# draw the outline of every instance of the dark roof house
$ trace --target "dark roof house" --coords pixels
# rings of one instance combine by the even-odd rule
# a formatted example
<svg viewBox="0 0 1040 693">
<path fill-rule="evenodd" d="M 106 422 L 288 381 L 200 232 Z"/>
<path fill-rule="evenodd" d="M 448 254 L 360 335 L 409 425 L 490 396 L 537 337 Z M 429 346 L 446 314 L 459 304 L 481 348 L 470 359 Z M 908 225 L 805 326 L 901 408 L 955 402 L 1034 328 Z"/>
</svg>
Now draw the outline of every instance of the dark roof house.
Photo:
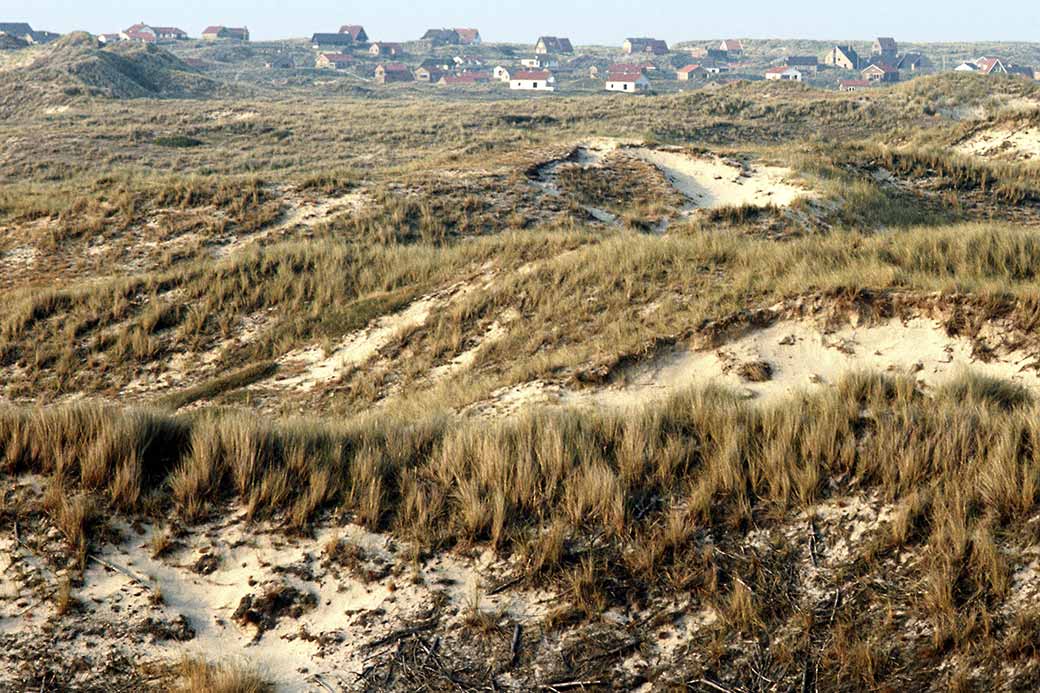
<svg viewBox="0 0 1040 693">
<path fill-rule="evenodd" d="M 32 27 L 27 23 L 4 23 L 0 22 L 0 33 L 28 41 L 32 34 L 34 33 Z"/>
<path fill-rule="evenodd" d="M 224 39 L 240 41 L 249 41 L 250 36 L 248 28 L 242 27 L 240 28 L 215 25 L 206 28 L 201 37 L 206 40 L 211 40 Z"/>
<path fill-rule="evenodd" d="M 627 38 L 623 45 L 623 49 L 627 54 L 648 53 L 659 55 L 667 54 L 669 50 L 667 43 L 662 40 L 651 38 Z"/>
<path fill-rule="evenodd" d="M 358 25 L 345 25 L 340 28 L 339 33 L 342 34 L 349 34 L 352 38 L 354 42 L 361 43 L 367 43 L 369 39 L 367 34 L 362 26 Z"/>
<path fill-rule="evenodd" d="M 460 45 L 462 40 L 459 34 L 454 29 L 430 29 L 423 35 L 422 40 L 430 42 L 435 47 L 449 45 Z"/>
<path fill-rule="evenodd" d="M 311 43 L 316 49 L 325 46 L 330 46 L 340 47 L 351 46 L 355 43 L 353 37 L 348 33 L 341 34 L 339 33 L 314 33 L 311 39 Z"/>
<path fill-rule="evenodd" d="M 536 43 L 535 52 L 538 54 L 573 53 L 574 50 L 570 39 L 551 36 L 541 36 Z"/>
</svg>

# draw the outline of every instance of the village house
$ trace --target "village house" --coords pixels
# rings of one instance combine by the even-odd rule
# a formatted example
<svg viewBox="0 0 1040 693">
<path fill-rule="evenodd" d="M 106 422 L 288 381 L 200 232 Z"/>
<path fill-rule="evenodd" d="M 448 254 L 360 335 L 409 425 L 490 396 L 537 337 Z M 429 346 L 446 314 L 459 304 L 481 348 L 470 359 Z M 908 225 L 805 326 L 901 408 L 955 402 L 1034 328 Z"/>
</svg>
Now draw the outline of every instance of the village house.
<svg viewBox="0 0 1040 693">
<path fill-rule="evenodd" d="M 132 41 L 144 43 L 153 43 L 184 40 L 188 38 L 187 33 L 180 29 L 175 27 L 153 27 L 143 23 L 139 23 L 132 26 L 120 33 L 120 39 L 124 41 Z"/>
<path fill-rule="evenodd" d="M 707 77 L 707 73 L 701 65 L 697 64 L 692 64 L 683 67 L 677 71 L 677 79 L 680 81 L 689 81 L 693 79 L 703 79 Z"/>
<path fill-rule="evenodd" d="M 861 61 L 859 55 L 851 46 L 845 45 L 835 45 L 824 57 L 822 61 L 824 65 L 846 70 L 859 70 L 861 67 Z"/>
<path fill-rule="evenodd" d="M 918 72 L 932 69 L 933 65 L 927 57 L 919 53 L 907 53 L 900 57 L 894 66 L 902 72 Z"/>
<path fill-rule="evenodd" d="M 720 44 L 718 50 L 726 55 L 735 57 L 743 55 L 743 50 L 742 41 L 735 39 L 725 39 Z"/>
<path fill-rule="evenodd" d="M 97 36 L 98 41 L 103 44 L 117 43 L 123 40 L 120 33 L 104 33 Z"/>
<path fill-rule="evenodd" d="M 501 65 L 497 65 L 493 71 L 493 78 L 498 81 L 510 82 L 511 68 Z"/>
<path fill-rule="evenodd" d="M 19 40 L 26 44 L 34 43 L 33 38 L 34 31 L 28 23 L 0 23 L 0 34 L 14 38 Z"/>
<path fill-rule="evenodd" d="M 549 55 L 540 55 L 535 57 L 531 57 L 520 59 L 521 66 L 532 69 L 555 69 L 559 67 L 559 62 L 556 58 Z"/>
<path fill-rule="evenodd" d="M 872 48 L 872 58 L 883 64 L 891 66 L 896 64 L 898 56 L 898 45 L 894 38 L 888 37 L 878 37 L 874 42 Z"/>
<path fill-rule="evenodd" d="M 623 51 L 628 55 L 647 53 L 657 55 L 664 55 L 668 53 L 669 49 L 667 43 L 662 40 L 651 38 L 627 38 L 623 44 Z"/>
<path fill-rule="evenodd" d="M 870 87 L 875 84 L 866 80 L 840 80 L 838 86 L 838 90 L 842 92 L 856 92 Z"/>
<path fill-rule="evenodd" d="M 482 44 L 482 39 L 479 30 L 472 28 L 455 28 L 454 31 L 459 37 L 461 45 L 468 46 L 478 46 Z"/>
<path fill-rule="evenodd" d="M 353 43 L 363 44 L 368 43 L 369 38 L 362 25 L 345 25 L 340 27 L 339 32 L 341 34 L 347 34 L 351 36 Z"/>
<path fill-rule="evenodd" d="M 379 64 L 375 69 L 375 81 L 379 84 L 384 84 L 400 82 L 409 82 L 414 80 L 413 74 L 406 65 L 399 63 Z"/>
<path fill-rule="evenodd" d="M 535 47 L 535 53 L 539 55 L 562 54 L 572 54 L 574 50 L 570 39 L 551 36 L 542 36 L 537 41 Z"/>
<path fill-rule="evenodd" d="M 886 64 L 872 64 L 860 72 L 863 79 L 872 82 L 898 82 L 900 77 L 899 71 L 895 68 Z"/>
<path fill-rule="evenodd" d="M 1026 77 L 1030 79 L 1034 79 L 1034 69 L 1030 66 L 1007 64 L 1005 66 L 1009 75 L 1017 75 Z"/>
<path fill-rule="evenodd" d="M 250 38 L 249 29 L 244 27 L 239 28 L 220 26 L 209 26 L 202 34 L 202 39 L 211 41 L 221 39 L 237 41 L 248 42 Z"/>
<path fill-rule="evenodd" d="M 316 33 L 312 35 L 311 44 L 315 50 L 322 50 L 328 48 L 351 48 L 354 44 L 354 38 L 348 33 Z"/>
<path fill-rule="evenodd" d="M 426 83 L 436 83 L 443 77 L 451 73 L 450 71 L 439 67 L 431 67 L 419 66 L 414 72 L 415 81 Z"/>
<path fill-rule="evenodd" d="M 375 42 L 368 47 L 368 53 L 373 56 L 397 56 L 403 54 L 403 46 L 399 43 Z"/>
<path fill-rule="evenodd" d="M 784 61 L 784 66 L 788 67 L 792 67 L 797 69 L 804 74 L 813 75 L 817 74 L 818 68 L 818 58 L 815 56 L 787 56 Z"/>
<path fill-rule="evenodd" d="M 432 48 L 451 45 L 461 45 L 461 38 L 455 30 L 451 29 L 429 29 L 423 36 L 421 40 L 428 43 Z"/>
<path fill-rule="evenodd" d="M 320 69 L 331 69 L 336 70 L 345 69 L 351 66 L 354 60 L 351 56 L 341 53 L 321 53 L 316 60 L 316 67 Z"/>
<path fill-rule="evenodd" d="M 184 31 L 175 27 L 151 27 L 153 30 L 157 41 L 161 42 L 170 41 L 178 41 L 188 39 L 188 34 Z"/>
<path fill-rule="evenodd" d="M 995 57 L 983 57 L 976 60 L 975 64 L 978 68 L 979 73 L 984 74 L 1007 74 L 1008 70 L 1002 59 Z"/>
<path fill-rule="evenodd" d="M 648 91 L 650 87 L 650 82 L 642 71 L 637 69 L 628 69 L 626 70 L 611 70 L 608 74 L 605 85 L 606 91 L 614 91 L 626 93 L 639 93 Z"/>
<path fill-rule="evenodd" d="M 803 73 L 797 68 L 786 66 L 781 66 L 767 69 L 764 76 L 766 80 L 775 81 L 790 81 L 799 82 L 803 81 Z"/>
<path fill-rule="evenodd" d="M 439 57 L 428 57 L 421 61 L 418 67 L 441 72 L 451 72 L 454 68 L 454 61 L 451 59 Z"/>
<path fill-rule="evenodd" d="M 730 71 L 730 68 L 726 64 L 709 59 L 702 62 L 701 65 L 707 75 L 718 75 Z"/>
<path fill-rule="evenodd" d="M 510 84 L 510 90 L 554 91 L 556 84 L 555 78 L 551 72 L 544 70 L 539 71 L 519 71 L 511 75 Z"/>
</svg>

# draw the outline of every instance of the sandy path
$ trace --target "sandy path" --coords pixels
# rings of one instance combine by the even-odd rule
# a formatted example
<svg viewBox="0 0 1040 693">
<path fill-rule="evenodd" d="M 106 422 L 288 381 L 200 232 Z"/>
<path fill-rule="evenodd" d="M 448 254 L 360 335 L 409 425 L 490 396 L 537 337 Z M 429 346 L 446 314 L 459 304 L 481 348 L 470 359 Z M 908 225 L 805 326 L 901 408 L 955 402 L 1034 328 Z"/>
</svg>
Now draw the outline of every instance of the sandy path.
<svg viewBox="0 0 1040 693">
<path fill-rule="evenodd" d="M 338 197 L 321 200 L 309 199 L 297 200 L 287 199 L 288 209 L 281 220 L 255 233 L 235 237 L 226 243 L 213 247 L 213 257 L 222 258 L 233 254 L 250 244 L 301 227 L 315 226 L 345 212 L 356 212 L 364 206 L 365 193 L 359 189 Z"/>
</svg>

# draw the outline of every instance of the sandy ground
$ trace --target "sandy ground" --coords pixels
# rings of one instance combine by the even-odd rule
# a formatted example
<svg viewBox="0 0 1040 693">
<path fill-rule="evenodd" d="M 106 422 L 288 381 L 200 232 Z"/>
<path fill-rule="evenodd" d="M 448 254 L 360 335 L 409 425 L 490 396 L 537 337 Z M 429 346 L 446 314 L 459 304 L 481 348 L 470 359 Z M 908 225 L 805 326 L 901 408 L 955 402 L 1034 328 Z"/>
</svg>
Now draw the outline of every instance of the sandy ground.
<svg viewBox="0 0 1040 693">
<path fill-rule="evenodd" d="M 790 169 L 758 165 L 743 166 L 738 162 L 710 156 L 692 156 L 679 150 L 657 149 L 640 147 L 625 149 L 630 153 L 659 168 L 668 178 L 676 189 L 689 199 L 693 208 L 702 209 L 748 205 L 760 206 L 773 205 L 780 207 L 789 206 L 794 200 L 807 195 L 809 191 L 788 181 L 792 173 Z"/>
<path fill-rule="evenodd" d="M 893 320 L 867 326 L 850 325 L 836 330 L 825 330 L 810 320 L 783 320 L 768 328 L 754 331 L 710 351 L 678 346 L 616 374 L 614 382 L 608 386 L 577 389 L 554 383 L 537 381 L 495 391 L 488 400 L 469 407 L 464 413 L 486 416 L 509 416 L 529 406 L 561 406 L 618 409 L 635 408 L 665 399 L 688 388 L 718 385 L 743 393 L 758 403 L 772 404 L 799 393 L 829 387 L 844 375 L 859 371 L 913 374 L 927 387 L 936 387 L 969 371 L 1018 383 L 1040 395 L 1037 355 L 1020 351 L 1000 353 L 986 363 L 973 357 L 973 344 L 969 338 L 948 336 L 942 326 L 932 319 L 917 318 L 904 322 Z M 738 372 L 744 363 L 766 362 L 772 370 L 771 378 L 762 382 L 747 382 Z"/>
<path fill-rule="evenodd" d="M 959 153 L 986 158 L 998 158 L 1022 161 L 1032 161 L 1040 159 L 1040 126 L 1025 126 L 1027 127 L 998 128 L 979 132 L 955 147 Z"/>
<path fill-rule="evenodd" d="M 0 560 L 6 572 L 0 599 L 0 635 L 18 634 L 29 639 L 58 620 L 80 634 L 64 646 L 63 657 L 97 659 L 118 652 L 137 662 L 176 660 L 183 655 L 200 655 L 209 661 L 243 660 L 269 675 L 281 691 L 352 690 L 367 662 L 395 644 L 372 645 L 389 634 L 422 620 L 435 603 L 442 603 L 440 626 L 450 628 L 476 609 L 524 624 L 540 621 L 556 603 L 553 593 L 511 590 L 488 597 L 487 590 L 513 568 L 486 551 L 465 557 L 444 552 L 421 564 L 410 559 L 407 547 L 353 525 L 321 525 L 308 537 L 288 537 L 271 525 L 247 523 L 241 514 L 228 519 L 200 526 L 176 541 L 162 558 L 153 558 L 150 543 L 157 529 L 150 526 L 132 528 L 118 522 L 114 525 L 125 539 L 105 546 L 90 563 L 74 596 L 81 606 L 72 613 L 57 618 L 53 606 L 30 588 L 33 583 L 57 581 L 58 577 L 8 535 L 0 537 Z M 245 623 L 234 615 L 245 597 L 287 588 L 298 591 L 301 614 L 281 614 L 267 630 Z M 360 550 L 361 560 L 349 566 L 325 560 L 325 546 L 336 539 Z"/>
<path fill-rule="evenodd" d="M 556 173 L 561 165 L 576 164 L 586 169 L 600 168 L 613 156 L 620 154 L 635 157 L 658 168 L 678 191 L 689 200 L 682 214 L 687 216 L 699 210 L 743 205 L 788 207 L 795 199 L 812 195 L 811 191 L 791 181 L 792 171 L 786 168 L 752 164 L 710 155 L 696 156 L 678 149 L 649 147 L 631 140 L 607 138 L 595 138 L 576 144 L 574 156 L 569 159 L 550 162 L 542 167 L 534 184 L 549 194 L 560 196 L 561 192 L 556 182 Z M 617 217 L 608 211 L 586 205 L 586 210 L 597 220 L 608 225 L 619 223 Z"/>
</svg>

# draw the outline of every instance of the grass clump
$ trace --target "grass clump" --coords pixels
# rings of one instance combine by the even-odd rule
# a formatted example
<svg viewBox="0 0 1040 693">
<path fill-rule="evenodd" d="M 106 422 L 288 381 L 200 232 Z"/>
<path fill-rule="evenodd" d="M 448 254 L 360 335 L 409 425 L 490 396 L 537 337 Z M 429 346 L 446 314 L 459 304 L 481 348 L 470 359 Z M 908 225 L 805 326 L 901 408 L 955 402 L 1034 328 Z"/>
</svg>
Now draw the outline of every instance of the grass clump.
<svg viewBox="0 0 1040 693">
<path fill-rule="evenodd" d="M 175 671 L 172 690 L 178 693 L 274 693 L 275 689 L 274 685 L 254 670 L 244 665 L 230 661 L 212 663 L 200 658 L 185 657 L 180 662 Z"/>
</svg>

